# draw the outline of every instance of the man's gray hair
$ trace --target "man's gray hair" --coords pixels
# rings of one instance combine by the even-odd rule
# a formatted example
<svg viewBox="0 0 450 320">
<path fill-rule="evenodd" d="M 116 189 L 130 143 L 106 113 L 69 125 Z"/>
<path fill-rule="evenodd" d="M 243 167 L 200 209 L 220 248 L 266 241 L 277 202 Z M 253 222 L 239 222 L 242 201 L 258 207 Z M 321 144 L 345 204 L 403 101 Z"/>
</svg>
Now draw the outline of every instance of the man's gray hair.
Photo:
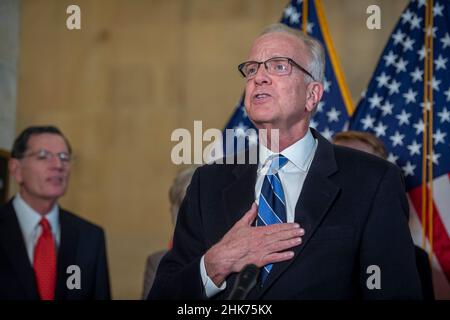
<svg viewBox="0 0 450 320">
<path fill-rule="evenodd" d="M 324 78 L 325 60 L 325 56 L 324 49 L 322 45 L 319 41 L 312 37 L 307 35 L 301 31 L 287 26 L 281 23 L 276 23 L 266 27 L 260 35 L 278 32 L 282 33 L 286 33 L 294 36 L 300 40 L 305 45 L 309 52 L 309 65 L 305 67 L 311 74 L 314 78 L 314 80 L 323 83 Z M 313 79 L 307 75 L 305 75 L 305 81 L 308 83 L 312 81 Z"/>
</svg>

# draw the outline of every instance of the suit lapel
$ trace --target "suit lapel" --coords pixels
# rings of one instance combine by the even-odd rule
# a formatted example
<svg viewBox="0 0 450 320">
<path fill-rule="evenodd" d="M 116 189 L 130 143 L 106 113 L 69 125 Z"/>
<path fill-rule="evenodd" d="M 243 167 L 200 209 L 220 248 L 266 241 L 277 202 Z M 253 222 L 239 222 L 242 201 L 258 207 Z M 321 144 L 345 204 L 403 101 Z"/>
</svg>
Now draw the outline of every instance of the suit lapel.
<svg viewBox="0 0 450 320">
<path fill-rule="evenodd" d="M 77 230 L 70 222 L 70 218 L 64 210 L 60 209 L 59 215 L 61 227 L 61 238 L 60 245 L 58 251 L 57 284 L 55 297 L 59 300 L 63 300 L 67 298 L 68 291 L 66 282 L 67 278 L 66 270 L 68 266 L 76 264 L 76 257 L 78 238 L 78 234 Z"/>
<path fill-rule="evenodd" d="M 259 293 L 259 298 L 270 288 L 273 283 L 300 255 L 305 247 L 328 212 L 340 189 L 328 178 L 332 174 L 337 171 L 337 166 L 332 145 L 314 130 L 312 130 L 314 137 L 318 140 L 318 144 L 316 152 L 310 168 L 302 188 L 302 190 L 296 205 L 295 214 L 295 221 L 299 223 L 305 230 L 305 235 L 302 239 L 302 244 L 294 248 L 294 258 L 274 265 L 263 287 Z"/>
<path fill-rule="evenodd" d="M 36 286 L 34 271 L 29 259 L 21 230 L 11 200 L 6 205 L 3 212 L 0 215 L 0 245 L 2 245 L 16 275 L 22 285 L 28 299 L 39 299 L 39 297 Z"/>
<path fill-rule="evenodd" d="M 240 165 L 236 165 L 233 171 L 234 179 L 227 188 L 224 189 L 223 194 L 224 208 L 226 208 L 225 215 L 227 218 L 228 230 L 248 211 L 255 200 L 255 187 L 257 172 L 257 164 L 242 164 Z"/>
</svg>

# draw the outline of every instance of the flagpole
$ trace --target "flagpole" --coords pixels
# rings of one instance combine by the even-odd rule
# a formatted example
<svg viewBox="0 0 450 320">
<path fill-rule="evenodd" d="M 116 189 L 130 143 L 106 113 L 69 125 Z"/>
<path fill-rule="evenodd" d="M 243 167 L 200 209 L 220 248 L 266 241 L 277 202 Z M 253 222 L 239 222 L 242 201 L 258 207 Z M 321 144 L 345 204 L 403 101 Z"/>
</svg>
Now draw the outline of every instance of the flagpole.
<svg viewBox="0 0 450 320">
<path fill-rule="evenodd" d="M 422 183 L 421 187 L 422 195 L 422 204 L 421 208 L 422 226 L 422 247 L 427 250 L 426 241 L 426 235 L 427 217 L 426 213 L 427 201 L 427 171 L 428 141 L 428 89 L 429 77 L 428 68 L 429 66 L 428 61 L 429 57 L 428 44 L 428 38 L 426 30 L 429 23 L 428 18 L 429 20 L 428 10 L 429 6 L 427 5 L 425 9 L 425 30 L 424 34 L 425 38 L 425 43 L 424 50 L 425 48 L 424 65 L 424 75 L 423 84 L 424 88 L 423 103 L 424 106 L 423 111 L 423 122 L 424 126 L 423 135 L 423 141 L 422 164 Z"/>
<path fill-rule="evenodd" d="M 430 260 L 431 258 L 433 250 L 433 215 L 434 211 L 433 202 L 433 64 L 434 60 L 433 47 L 433 0 L 428 0 L 428 6 L 427 6 L 429 18 L 428 20 L 429 24 L 427 28 L 427 35 L 429 39 L 430 55 L 428 60 L 430 81 L 429 86 L 429 101 L 430 105 L 428 121 L 429 121 L 429 134 L 428 132 L 429 144 L 428 142 L 429 147 L 428 170 L 429 170 L 428 177 L 430 182 L 428 191 L 429 191 L 428 200 L 429 226 L 430 256 Z"/>
<path fill-rule="evenodd" d="M 330 61 L 331 59 L 331 64 L 335 73 L 337 81 L 347 112 L 351 116 L 353 113 L 355 108 L 354 108 L 350 93 L 346 84 L 345 78 L 334 48 L 329 31 L 324 12 L 322 4 L 320 0 L 314 0 L 315 5 L 320 26 L 326 46 L 328 50 Z"/>
<path fill-rule="evenodd" d="M 302 31 L 306 34 L 307 34 L 307 30 L 308 14 L 308 0 L 303 0 L 302 9 Z"/>
</svg>

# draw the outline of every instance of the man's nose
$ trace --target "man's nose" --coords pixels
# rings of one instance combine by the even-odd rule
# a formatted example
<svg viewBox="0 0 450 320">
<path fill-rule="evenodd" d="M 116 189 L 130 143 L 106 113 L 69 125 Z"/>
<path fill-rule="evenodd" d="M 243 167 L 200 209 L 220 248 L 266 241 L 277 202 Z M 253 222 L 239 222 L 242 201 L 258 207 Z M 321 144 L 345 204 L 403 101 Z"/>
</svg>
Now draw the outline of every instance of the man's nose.
<svg viewBox="0 0 450 320">
<path fill-rule="evenodd" d="M 255 74 L 254 80 L 257 85 L 268 84 L 272 83 L 271 82 L 271 78 L 264 64 L 261 64 L 257 71 L 256 76 Z"/>
<path fill-rule="evenodd" d="M 61 170 L 63 169 L 65 165 L 63 161 L 60 159 L 58 155 L 53 155 L 53 156 L 50 161 L 51 167 L 56 169 Z"/>
</svg>

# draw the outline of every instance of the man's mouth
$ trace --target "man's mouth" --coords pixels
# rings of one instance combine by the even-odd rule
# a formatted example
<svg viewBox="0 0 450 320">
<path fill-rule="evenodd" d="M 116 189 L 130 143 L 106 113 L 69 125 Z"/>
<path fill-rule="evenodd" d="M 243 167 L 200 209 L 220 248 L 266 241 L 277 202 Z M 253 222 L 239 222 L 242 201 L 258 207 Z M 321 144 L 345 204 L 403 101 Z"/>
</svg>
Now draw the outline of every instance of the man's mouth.
<svg viewBox="0 0 450 320">
<path fill-rule="evenodd" d="M 47 179 L 47 180 L 53 184 L 62 184 L 64 181 L 64 177 L 56 176 L 55 177 L 51 177 Z"/>
<path fill-rule="evenodd" d="M 253 100 L 256 102 L 263 101 L 266 99 L 270 98 L 271 96 L 270 94 L 266 93 L 258 93 L 253 96 Z"/>
</svg>

